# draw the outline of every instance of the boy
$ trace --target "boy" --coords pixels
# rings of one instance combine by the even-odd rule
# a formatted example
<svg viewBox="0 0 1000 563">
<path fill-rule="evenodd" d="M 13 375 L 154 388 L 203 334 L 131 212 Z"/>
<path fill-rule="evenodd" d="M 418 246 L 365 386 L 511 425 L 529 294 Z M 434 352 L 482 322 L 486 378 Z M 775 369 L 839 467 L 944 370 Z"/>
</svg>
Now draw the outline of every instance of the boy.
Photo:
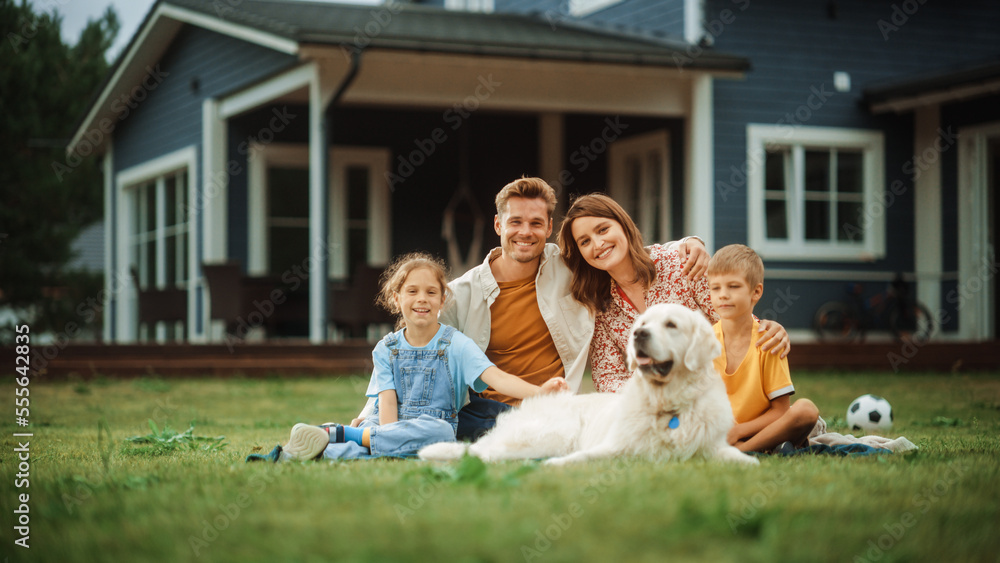
<svg viewBox="0 0 1000 563">
<path fill-rule="evenodd" d="M 818 420 L 818 409 L 808 398 L 790 402 L 794 389 L 791 382 L 787 360 L 771 354 L 761 353 L 755 342 L 758 338 L 759 324 L 752 310 L 763 293 L 763 263 L 752 249 L 736 243 L 720 249 L 710 261 L 707 273 L 712 304 L 721 319 L 713 328 L 722 346 L 722 353 L 715 361 L 715 367 L 724 380 L 736 422 L 728 435 L 728 442 L 742 451 L 768 452 L 777 450 L 783 453 L 807 445 L 807 437 Z"/>
</svg>

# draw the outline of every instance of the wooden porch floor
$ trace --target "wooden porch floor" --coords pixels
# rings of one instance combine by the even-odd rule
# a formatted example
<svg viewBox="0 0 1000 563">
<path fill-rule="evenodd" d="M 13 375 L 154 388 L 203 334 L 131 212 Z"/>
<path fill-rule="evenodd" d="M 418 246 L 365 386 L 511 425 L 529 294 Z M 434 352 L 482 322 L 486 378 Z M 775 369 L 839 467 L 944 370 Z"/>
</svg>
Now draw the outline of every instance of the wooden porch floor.
<svg viewBox="0 0 1000 563">
<path fill-rule="evenodd" d="M 56 346 L 32 346 L 33 367 L 42 378 L 62 379 L 73 376 L 88 379 L 98 376 L 132 377 L 153 374 L 165 376 L 207 376 L 334 375 L 367 374 L 372 370 L 371 355 L 372 344 L 360 340 L 336 344 L 316 346 L 303 342 L 247 344 L 230 348 L 225 345 L 149 344 L 124 345 L 70 344 L 63 348 Z M 931 343 L 921 346 L 905 345 L 900 343 L 852 344 L 831 344 L 809 343 L 796 344 L 789 359 L 792 370 L 875 370 L 892 372 L 939 371 L 950 372 L 1000 370 L 1000 341 L 983 343 Z M 0 348 L 0 364 L 11 370 L 16 366 L 14 348 Z"/>
</svg>

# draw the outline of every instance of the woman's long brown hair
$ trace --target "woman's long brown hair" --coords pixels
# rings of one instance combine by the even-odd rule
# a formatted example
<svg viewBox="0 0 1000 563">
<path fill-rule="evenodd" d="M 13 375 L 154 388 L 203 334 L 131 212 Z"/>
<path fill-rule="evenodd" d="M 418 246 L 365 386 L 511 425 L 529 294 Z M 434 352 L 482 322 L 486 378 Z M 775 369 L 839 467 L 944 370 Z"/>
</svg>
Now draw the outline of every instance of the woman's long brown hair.
<svg viewBox="0 0 1000 563">
<path fill-rule="evenodd" d="M 572 272 L 571 290 L 573 297 L 596 313 L 605 311 L 611 298 L 611 277 L 608 272 L 596 269 L 585 261 L 572 234 L 572 225 L 575 219 L 582 217 L 595 217 L 612 219 L 618 222 L 622 228 L 629 246 L 629 255 L 635 270 L 637 279 L 632 281 L 640 281 L 647 290 L 656 278 L 655 265 L 644 245 L 641 234 L 634 222 L 620 205 L 607 195 L 601 194 L 586 194 L 575 199 L 562 222 L 557 237 L 557 241 L 561 251 L 561 257 Z"/>
</svg>

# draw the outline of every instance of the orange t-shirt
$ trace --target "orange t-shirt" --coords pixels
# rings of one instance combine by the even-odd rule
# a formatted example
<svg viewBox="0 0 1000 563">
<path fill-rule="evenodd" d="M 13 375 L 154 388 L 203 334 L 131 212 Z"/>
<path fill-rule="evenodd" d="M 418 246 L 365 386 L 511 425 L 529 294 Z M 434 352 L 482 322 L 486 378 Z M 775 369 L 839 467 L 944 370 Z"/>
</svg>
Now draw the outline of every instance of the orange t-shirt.
<svg viewBox="0 0 1000 563">
<path fill-rule="evenodd" d="M 731 375 L 727 373 L 727 363 L 724 338 L 721 322 L 716 323 L 713 327 L 717 338 L 722 345 L 722 354 L 714 360 L 714 366 L 724 381 L 737 424 L 755 419 L 766 411 L 770 406 L 770 401 L 783 395 L 794 393 L 787 360 L 760 350 L 757 346 L 759 322 L 755 320 L 752 327 L 751 339 L 746 355 Z"/>
<path fill-rule="evenodd" d="M 500 293 L 491 307 L 491 333 L 486 355 L 499 369 L 518 376 L 529 383 L 540 385 L 551 378 L 564 376 L 564 369 L 556 348 L 538 306 L 534 276 L 526 279 L 510 282 L 498 282 Z M 487 398 L 516 406 L 521 400 L 502 395 L 491 387 L 479 395 Z"/>
</svg>

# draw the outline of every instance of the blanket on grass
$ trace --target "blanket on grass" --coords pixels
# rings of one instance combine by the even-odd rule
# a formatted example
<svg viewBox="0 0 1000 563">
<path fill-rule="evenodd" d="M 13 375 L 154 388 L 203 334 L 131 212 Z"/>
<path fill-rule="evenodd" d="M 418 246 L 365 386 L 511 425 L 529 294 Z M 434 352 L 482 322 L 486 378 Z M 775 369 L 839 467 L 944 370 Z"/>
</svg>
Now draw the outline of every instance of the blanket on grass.
<svg viewBox="0 0 1000 563">
<path fill-rule="evenodd" d="M 891 438 L 875 435 L 867 435 L 859 437 L 832 432 L 827 432 L 826 422 L 820 417 L 809 437 L 809 446 L 796 450 L 795 454 L 865 455 L 876 453 L 900 453 L 917 449 L 916 445 L 904 437 Z"/>
</svg>

